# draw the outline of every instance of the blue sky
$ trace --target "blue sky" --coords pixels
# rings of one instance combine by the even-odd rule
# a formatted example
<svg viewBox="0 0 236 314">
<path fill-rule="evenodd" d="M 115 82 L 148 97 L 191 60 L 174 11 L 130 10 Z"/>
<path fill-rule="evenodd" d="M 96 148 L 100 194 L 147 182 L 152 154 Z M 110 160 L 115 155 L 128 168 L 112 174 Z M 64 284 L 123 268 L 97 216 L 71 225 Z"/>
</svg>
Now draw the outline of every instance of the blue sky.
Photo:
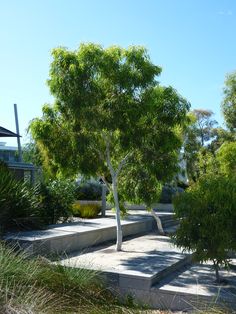
<svg viewBox="0 0 236 314">
<path fill-rule="evenodd" d="M 227 0 L 118 0 L 43 0 L 39 1 L 25 0 L 14 0 L 8 1 L 0 0 L 0 125 L 15 131 L 13 104 L 18 103 L 20 129 L 23 136 L 30 120 L 41 115 L 41 108 L 44 103 L 53 101 L 46 85 L 51 60 L 50 53 L 51 49 L 60 46 L 76 49 L 81 42 L 91 42 L 100 43 L 105 47 L 116 44 L 125 47 L 132 45 L 142 45 L 146 47 L 153 62 L 162 67 L 163 71 L 159 79 L 161 85 L 171 85 L 192 104 L 192 108 L 206 108 L 215 112 L 215 117 L 219 122 L 224 123 L 219 109 L 223 95 L 222 91 L 226 74 L 236 70 L 236 42 L 235 38 L 236 22 L 236 0 Z M 10 139 L 7 144 L 15 144 L 16 140 Z M 23 143 L 28 140 L 24 136 Z"/>
</svg>

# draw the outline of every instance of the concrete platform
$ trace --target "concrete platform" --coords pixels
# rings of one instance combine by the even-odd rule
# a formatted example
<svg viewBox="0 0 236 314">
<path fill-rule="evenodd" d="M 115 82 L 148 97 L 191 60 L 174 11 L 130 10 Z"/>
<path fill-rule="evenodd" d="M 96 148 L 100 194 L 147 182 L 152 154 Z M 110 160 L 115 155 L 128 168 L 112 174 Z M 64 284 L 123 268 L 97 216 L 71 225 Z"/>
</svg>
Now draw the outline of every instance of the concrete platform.
<svg viewBox="0 0 236 314">
<path fill-rule="evenodd" d="M 20 232 L 18 233 L 10 233 L 6 235 L 4 239 L 9 243 L 16 244 L 31 254 L 37 254 L 44 255 L 69 253 L 75 251 L 81 250 L 90 247 L 109 241 L 116 239 L 116 222 L 114 214 L 106 218 L 86 219 L 79 219 L 75 222 L 49 226 L 49 228 L 45 230 Z M 122 220 L 123 237 L 141 234 L 149 232 L 155 228 L 155 220 L 146 212 L 139 212 L 138 214 L 134 213 Z"/>
<path fill-rule="evenodd" d="M 212 307 L 219 305 L 236 309 L 236 270 L 222 271 L 221 273 L 229 282 L 225 285 L 218 285 L 214 284 L 215 276 L 210 264 L 199 265 L 201 264 L 192 265 L 190 255 L 186 255 L 173 245 L 169 237 L 161 236 L 154 233 L 123 241 L 122 252 L 115 252 L 115 245 L 105 245 L 92 248 L 81 253 L 74 253 L 60 261 L 61 264 L 69 267 L 93 269 L 98 271 L 101 277 L 106 281 L 108 286 L 120 296 L 132 295 L 136 301 L 142 304 L 147 304 L 153 308 L 172 311 L 185 311 L 201 309 L 208 310 Z"/>
<path fill-rule="evenodd" d="M 204 310 L 209 311 L 219 306 L 229 313 L 236 313 L 236 271 L 231 270 L 229 271 L 221 270 L 221 275 L 228 281 L 227 284 L 218 285 L 214 283 L 215 279 L 214 272 L 210 264 L 195 264 L 184 267 L 165 278 L 162 282 L 155 285 L 148 291 L 137 289 L 129 289 L 123 288 L 119 291 L 122 295 L 131 294 L 138 302 L 142 302 L 154 308 L 157 308 L 161 310 L 176 311 Z"/>
<path fill-rule="evenodd" d="M 123 243 L 121 252 L 116 252 L 115 245 L 97 247 L 81 253 L 81 252 L 73 254 L 61 261 L 61 264 L 69 267 L 86 268 L 97 270 L 101 273 L 108 283 L 119 287 L 119 288 L 148 290 L 155 284 L 159 282 L 168 275 L 191 261 L 190 255 L 186 255 L 173 245 L 168 237 L 162 236 L 155 234 L 149 234 L 128 240 Z"/>
</svg>

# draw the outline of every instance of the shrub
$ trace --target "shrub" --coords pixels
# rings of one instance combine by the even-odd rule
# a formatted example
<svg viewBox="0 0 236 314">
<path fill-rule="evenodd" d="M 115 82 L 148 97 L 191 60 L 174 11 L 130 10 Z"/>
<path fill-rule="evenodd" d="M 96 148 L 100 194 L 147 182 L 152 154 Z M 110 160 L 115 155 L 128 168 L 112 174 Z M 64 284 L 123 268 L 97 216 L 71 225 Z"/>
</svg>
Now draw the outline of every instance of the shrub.
<svg viewBox="0 0 236 314">
<path fill-rule="evenodd" d="M 49 224 L 53 224 L 59 221 L 66 222 L 72 214 L 72 205 L 75 199 L 75 184 L 72 180 L 58 179 L 56 180 L 51 180 L 47 183 L 41 183 L 40 187 L 41 201 L 41 214 L 43 219 L 45 223 Z"/>
<path fill-rule="evenodd" d="M 73 215 L 77 217 L 86 218 L 94 218 L 98 216 L 98 215 L 101 211 L 101 205 L 97 204 L 84 204 L 77 203 L 73 204 Z"/>
<path fill-rule="evenodd" d="M 76 199 L 79 200 L 101 200 L 102 196 L 102 185 L 96 182 L 82 182 L 76 189 Z"/>
<path fill-rule="evenodd" d="M 21 181 L 16 180 L 12 175 L 7 168 L 1 166 L 0 187 L 0 227 L 2 232 L 9 229 L 14 228 L 17 226 L 24 227 L 29 227 L 33 226 L 35 222 L 35 218 L 39 217 L 39 198 L 37 189 L 29 186 L 28 184 Z"/>
<path fill-rule="evenodd" d="M 177 187 L 177 188 L 170 185 L 164 185 L 162 189 L 162 190 L 160 198 L 160 203 L 172 203 L 173 198 L 176 194 L 181 193 L 185 190 L 184 189 L 180 187 Z"/>
<path fill-rule="evenodd" d="M 175 216 L 180 219 L 180 226 L 174 236 L 174 240 L 177 245 L 189 251 L 195 251 L 195 260 L 202 262 L 209 260 L 213 261 L 217 281 L 220 281 L 218 270 L 220 264 L 228 266 L 229 258 L 229 252 L 236 249 L 236 231 L 235 227 L 236 215 L 236 177 L 225 177 L 221 175 L 214 175 L 211 173 L 200 178 L 198 182 L 185 191 L 186 192 L 178 196 L 174 199 Z"/>
<path fill-rule="evenodd" d="M 216 157 L 216 158 L 219 163 L 219 167 L 221 172 L 225 175 L 236 175 L 236 142 L 225 142 L 220 148 L 217 152 Z"/>
</svg>

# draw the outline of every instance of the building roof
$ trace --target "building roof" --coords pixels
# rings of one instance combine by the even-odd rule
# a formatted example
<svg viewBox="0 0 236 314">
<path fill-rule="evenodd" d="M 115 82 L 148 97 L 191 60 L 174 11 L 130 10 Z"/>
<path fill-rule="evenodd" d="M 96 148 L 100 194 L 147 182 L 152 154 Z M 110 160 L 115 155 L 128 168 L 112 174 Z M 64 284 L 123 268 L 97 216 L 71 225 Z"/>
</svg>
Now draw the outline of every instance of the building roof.
<svg viewBox="0 0 236 314">
<path fill-rule="evenodd" d="M 21 136 L 7 129 L 0 126 L 0 137 L 19 137 Z"/>
</svg>

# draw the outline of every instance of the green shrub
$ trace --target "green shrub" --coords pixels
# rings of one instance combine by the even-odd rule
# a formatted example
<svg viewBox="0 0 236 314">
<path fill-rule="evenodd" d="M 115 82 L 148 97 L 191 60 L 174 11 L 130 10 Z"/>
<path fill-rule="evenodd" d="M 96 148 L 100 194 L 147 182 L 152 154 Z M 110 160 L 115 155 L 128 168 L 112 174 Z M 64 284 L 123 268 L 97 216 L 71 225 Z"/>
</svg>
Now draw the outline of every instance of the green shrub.
<svg viewBox="0 0 236 314">
<path fill-rule="evenodd" d="M 183 188 L 179 187 L 175 187 L 166 184 L 166 185 L 163 186 L 162 189 L 159 202 L 162 203 L 172 203 L 173 198 L 176 194 L 181 193 L 184 191 Z"/>
<path fill-rule="evenodd" d="M 94 218 L 98 216 L 98 215 L 101 211 L 101 205 L 95 204 L 83 204 L 75 203 L 72 208 L 73 212 L 73 216 L 77 217 L 86 218 Z"/>
<path fill-rule="evenodd" d="M 77 186 L 76 191 L 76 199 L 79 200 L 101 200 L 102 196 L 102 185 L 96 182 L 83 182 L 79 185 Z"/>
<path fill-rule="evenodd" d="M 201 177 L 198 182 L 174 199 L 175 216 L 180 220 L 180 226 L 174 237 L 175 243 L 186 250 L 195 252 L 195 259 L 201 262 L 209 260 L 213 261 L 216 274 L 217 281 L 220 280 L 218 272 L 220 264 L 228 266 L 229 259 L 229 255 L 230 250 L 236 250 L 236 231 L 235 227 L 236 215 L 236 177 L 225 177 L 221 175 L 214 175 L 211 173 Z"/>
<path fill-rule="evenodd" d="M 225 142 L 220 148 L 217 152 L 216 157 L 216 159 L 219 163 L 219 167 L 222 174 L 223 173 L 225 175 L 236 175 L 236 142 Z"/>
<path fill-rule="evenodd" d="M 7 168 L 1 167 L 0 184 L 0 227 L 2 232 L 9 229 L 17 227 L 30 227 L 34 225 L 37 220 L 39 216 L 39 198 L 37 189 L 29 186 L 28 184 L 21 181 L 16 180 L 8 170 Z"/>
<path fill-rule="evenodd" d="M 75 199 L 75 184 L 72 180 L 58 179 L 56 180 L 52 180 L 47 183 L 41 183 L 40 187 L 41 201 L 41 212 L 42 218 L 46 224 L 53 224 L 59 221 L 66 222 L 72 214 L 72 205 Z"/>
</svg>

